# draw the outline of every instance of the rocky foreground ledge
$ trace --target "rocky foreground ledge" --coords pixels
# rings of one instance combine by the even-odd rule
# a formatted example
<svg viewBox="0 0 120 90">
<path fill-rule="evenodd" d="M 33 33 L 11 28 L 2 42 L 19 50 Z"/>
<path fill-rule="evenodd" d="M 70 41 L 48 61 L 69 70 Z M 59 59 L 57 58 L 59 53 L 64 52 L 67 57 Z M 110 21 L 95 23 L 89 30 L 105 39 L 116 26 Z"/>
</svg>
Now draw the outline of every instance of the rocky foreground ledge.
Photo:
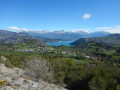
<svg viewBox="0 0 120 90">
<path fill-rule="evenodd" d="M 0 80 L 5 80 L 7 82 L 6 85 L 1 86 L 0 84 L 0 90 L 68 90 L 60 86 L 53 84 L 48 83 L 41 80 L 38 82 L 35 81 L 24 77 L 22 76 L 24 73 L 24 71 L 20 69 L 16 68 L 11 69 L 11 68 L 6 67 L 4 64 L 0 64 Z"/>
</svg>

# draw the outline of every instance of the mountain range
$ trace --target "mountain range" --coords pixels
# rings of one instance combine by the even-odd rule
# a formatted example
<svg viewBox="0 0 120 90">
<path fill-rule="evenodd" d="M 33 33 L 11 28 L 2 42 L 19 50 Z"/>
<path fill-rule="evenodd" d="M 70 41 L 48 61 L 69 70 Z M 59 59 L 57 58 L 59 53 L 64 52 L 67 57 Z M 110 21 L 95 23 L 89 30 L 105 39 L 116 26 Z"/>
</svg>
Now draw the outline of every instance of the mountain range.
<svg viewBox="0 0 120 90">
<path fill-rule="evenodd" d="M 34 31 L 22 32 L 18 32 L 20 33 L 4 30 L 0 30 L 0 42 L 11 43 L 22 42 L 27 39 L 35 39 L 43 43 L 53 42 L 64 41 L 74 41 L 80 38 L 84 38 L 95 37 L 101 37 L 110 35 L 110 34 L 109 32 L 101 31 L 89 33 L 90 32 L 80 31 L 63 31 L 65 30 L 57 31 Z"/>
<path fill-rule="evenodd" d="M 72 41 L 76 40 L 80 38 L 84 38 L 95 37 L 101 37 L 110 35 L 110 33 L 108 32 L 103 31 L 91 32 L 81 31 L 83 30 L 77 31 L 66 31 L 63 30 L 59 31 L 35 31 L 23 32 L 31 36 L 39 38 L 40 37 L 52 39 L 56 40 L 60 41 L 58 40 L 65 41 Z"/>
</svg>

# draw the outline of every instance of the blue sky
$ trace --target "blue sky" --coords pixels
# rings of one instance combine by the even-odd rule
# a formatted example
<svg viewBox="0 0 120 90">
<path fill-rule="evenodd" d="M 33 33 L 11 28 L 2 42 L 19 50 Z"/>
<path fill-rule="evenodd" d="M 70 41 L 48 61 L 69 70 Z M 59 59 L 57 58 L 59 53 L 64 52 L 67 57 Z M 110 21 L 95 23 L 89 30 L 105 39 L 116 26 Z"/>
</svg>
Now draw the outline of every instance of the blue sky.
<svg viewBox="0 0 120 90">
<path fill-rule="evenodd" d="M 64 30 L 68 31 L 73 30 L 83 30 L 92 31 L 103 30 L 108 31 L 114 33 L 119 32 L 120 34 L 120 0 L 0 0 L 0 29 L 21 31 L 38 30 Z"/>
</svg>

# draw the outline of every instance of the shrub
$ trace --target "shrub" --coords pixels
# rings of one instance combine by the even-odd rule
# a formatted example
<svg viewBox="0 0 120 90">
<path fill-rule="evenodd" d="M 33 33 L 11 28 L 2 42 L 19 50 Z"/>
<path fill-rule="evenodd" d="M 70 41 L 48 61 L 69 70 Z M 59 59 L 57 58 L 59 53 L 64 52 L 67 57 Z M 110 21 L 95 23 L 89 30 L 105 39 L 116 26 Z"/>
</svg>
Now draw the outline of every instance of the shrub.
<svg viewBox="0 0 120 90">
<path fill-rule="evenodd" d="M 53 82 L 54 78 L 53 77 L 53 73 L 51 64 L 47 61 L 41 58 L 33 58 L 35 59 L 27 60 L 26 59 L 26 64 L 25 75 L 35 80 L 39 81 L 39 79 L 41 79 L 45 81 L 52 82 Z"/>
</svg>

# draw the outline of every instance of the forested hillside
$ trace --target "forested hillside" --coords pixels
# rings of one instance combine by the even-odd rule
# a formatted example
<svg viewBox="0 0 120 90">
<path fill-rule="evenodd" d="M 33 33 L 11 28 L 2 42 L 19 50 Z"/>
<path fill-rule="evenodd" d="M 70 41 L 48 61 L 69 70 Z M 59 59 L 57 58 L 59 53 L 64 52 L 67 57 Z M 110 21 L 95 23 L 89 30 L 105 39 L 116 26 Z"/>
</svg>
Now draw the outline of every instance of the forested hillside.
<svg viewBox="0 0 120 90">
<path fill-rule="evenodd" d="M 93 42 L 101 43 L 111 45 L 120 44 L 120 34 L 112 34 L 110 35 L 105 37 L 101 37 L 89 38 L 79 38 L 81 39 L 77 40 L 76 41 L 71 43 L 71 45 L 77 45 L 82 43 Z"/>
</svg>

